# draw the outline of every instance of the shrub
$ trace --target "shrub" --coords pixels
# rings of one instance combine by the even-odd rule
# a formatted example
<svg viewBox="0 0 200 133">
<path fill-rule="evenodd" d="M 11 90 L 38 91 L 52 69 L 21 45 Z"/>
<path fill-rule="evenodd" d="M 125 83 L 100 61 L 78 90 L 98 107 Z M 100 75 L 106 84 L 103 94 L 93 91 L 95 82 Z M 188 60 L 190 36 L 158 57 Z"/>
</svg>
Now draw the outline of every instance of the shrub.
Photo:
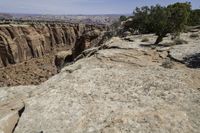
<svg viewBox="0 0 200 133">
<path fill-rule="evenodd" d="M 200 25 L 200 9 L 194 9 L 196 10 L 192 10 L 190 13 L 188 24 L 189 25 L 193 26 Z"/>
<path fill-rule="evenodd" d="M 166 59 L 162 64 L 161 66 L 165 68 L 171 69 L 173 66 L 173 64 L 171 60 L 170 59 Z"/>
<path fill-rule="evenodd" d="M 149 39 L 145 37 L 145 38 L 142 39 L 141 42 L 149 42 Z"/>
</svg>

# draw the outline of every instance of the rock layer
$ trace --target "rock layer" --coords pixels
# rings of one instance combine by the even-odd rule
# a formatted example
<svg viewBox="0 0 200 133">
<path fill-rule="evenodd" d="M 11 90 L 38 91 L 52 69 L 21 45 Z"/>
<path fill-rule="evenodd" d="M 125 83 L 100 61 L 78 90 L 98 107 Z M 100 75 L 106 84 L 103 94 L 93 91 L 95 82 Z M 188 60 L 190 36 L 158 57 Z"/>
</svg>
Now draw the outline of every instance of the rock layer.
<svg viewBox="0 0 200 133">
<path fill-rule="evenodd" d="M 90 36 L 91 34 L 91 40 L 88 41 L 92 41 L 98 37 L 99 36 L 94 36 L 92 31 L 96 31 L 100 32 L 104 29 L 100 26 L 96 26 L 80 24 L 32 24 L 28 25 L 24 24 L 25 25 L 1 25 L 0 28 L 0 67 L 4 67 L 9 65 L 10 64 L 14 64 L 18 63 L 35 58 L 40 57 L 55 50 L 60 49 L 70 49 L 74 47 L 78 40 L 83 41 L 78 43 L 80 44 L 85 43 L 85 40 L 80 40 L 79 38 L 83 36 Z M 90 42 L 86 45 L 92 45 Z"/>
</svg>

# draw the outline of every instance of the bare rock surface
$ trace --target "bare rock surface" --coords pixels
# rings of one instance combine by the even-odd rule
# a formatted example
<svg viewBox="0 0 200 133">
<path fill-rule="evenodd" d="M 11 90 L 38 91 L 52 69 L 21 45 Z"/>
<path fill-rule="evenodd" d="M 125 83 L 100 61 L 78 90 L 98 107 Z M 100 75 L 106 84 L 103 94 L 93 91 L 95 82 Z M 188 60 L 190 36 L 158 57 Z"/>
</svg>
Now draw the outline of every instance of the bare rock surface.
<svg viewBox="0 0 200 133">
<path fill-rule="evenodd" d="M 25 108 L 25 106 L 23 102 L 21 101 L 15 101 L 9 104 L 6 104 L 0 105 L 1 106 L 0 115 L 0 133 L 12 133 L 15 129 L 21 115 Z"/>
<path fill-rule="evenodd" d="M 30 97 L 33 91 L 36 90 L 37 86 L 18 86 L 14 87 L 2 87 L 0 90 L 0 103 L 9 103 L 9 101 L 13 101 L 17 99 L 20 100 L 22 100 Z"/>
<path fill-rule="evenodd" d="M 15 133 L 102 133 L 139 132 L 144 133 L 148 132 L 153 133 L 172 133 L 176 132 L 187 133 L 199 133 L 200 129 L 200 90 L 200 69 L 191 69 L 184 67 L 176 67 L 169 69 L 161 67 L 163 59 L 160 54 L 154 50 L 139 47 L 136 41 L 128 43 L 118 38 L 115 38 L 106 44 L 111 48 L 98 50 L 92 56 L 78 60 L 74 64 L 64 67 L 60 73 L 38 86 L 29 99 L 25 100 L 25 109 L 16 128 Z"/>
<path fill-rule="evenodd" d="M 187 33 L 183 34 L 182 34 L 181 38 L 184 38 L 184 40 L 188 41 L 188 44 L 179 45 L 173 46 L 173 47 L 170 51 L 170 53 L 169 53 L 171 57 L 178 61 L 185 63 L 187 63 L 187 60 L 184 59 L 193 55 L 195 55 L 200 53 L 200 42 L 199 44 L 200 39 L 198 38 L 192 38 L 188 37 L 192 34 L 189 33 L 185 34 Z"/>
</svg>

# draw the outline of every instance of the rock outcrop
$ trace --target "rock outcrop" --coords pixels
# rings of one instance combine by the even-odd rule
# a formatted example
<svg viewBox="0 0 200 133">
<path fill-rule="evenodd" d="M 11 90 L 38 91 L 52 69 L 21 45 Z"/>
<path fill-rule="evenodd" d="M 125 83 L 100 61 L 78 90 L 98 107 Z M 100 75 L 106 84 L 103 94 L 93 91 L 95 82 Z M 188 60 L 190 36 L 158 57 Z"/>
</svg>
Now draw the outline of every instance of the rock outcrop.
<svg viewBox="0 0 200 133">
<path fill-rule="evenodd" d="M 200 68 L 200 48 L 199 39 L 198 37 L 196 38 L 191 37 L 192 34 L 190 33 L 185 34 L 187 33 L 183 34 L 182 33 L 181 37 L 187 40 L 188 44 L 185 44 L 173 46 L 173 47 L 169 52 L 169 56 L 173 59 L 180 62 L 185 64 L 189 67 L 194 68 Z M 197 35 L 199 34 L 198 32 Z"/>
<path fill-rule="evenodd" d="M 15 129 L 19 120 L 19 119 L 25 108 L 25 104 L 24 106 L 23 102 L 13 102 L 12 104 L 4 105 L 4 108 L 1 108 L 0 115 L 0 133 L 12 133 Z"/>
<path fill-rule="evenodd" d="M 191 69 L 180 63 L 169 59 L 169 52 L 178 46 L 165 47 L 161 46 L 154 48 L 149 47 L 156 37 L 152 35 L 145 35 L 143 36 L 134 36 L 130 38 L 135 41 L 129 41 L 118 38 L 113 38 L 108 42 L 101 46 L 85 50 L 73 63 L 63 68 L 61 72 L 40 85 L 36 86 L 21 87 L 8 87 L 0 88 L 0 103 L 6 101 L 11 102 L 15 99 L 22 99 L 25 104 L 25 109 L 20 118 L 14 131 L 14 133 L 116 133 L 120 132 L 129 133 L 133 132 L 150 133 L 172 133 L 176 132 L 187 133 L 199 133 L 200 129 L 200 76 L 200 69 Z M 149 42 L 144 42 L 145 46 L 140 44 L 144 36 L 149 38 Z M 5 120 L 6 114 L 0 119 Z M 166 37 L 164 41 L 170 41 Z M 164 66 L 163 62 L 166 62 Z"/>
<path fill-rule="evenodd" d="M 92 45 L 91 41 L 94 41 L 100 34 L 104 27 L 102 26 L 98 26 L 79 24 L 44 24 L 40 23 L 42 24 L 32 24 L 16 25 L 12 24 L 8 25 L 0 25 L 0 67 L 4 67 L 9 65 L 18 63 L 35 58 L 40 57 L 55 50 L 55 51 L 60 49 L 62 50 L 67 49 L 71 49 L 76 45 L 74 44 L 87 45 Z M 87 36 L 86 40 L 84 40 L 79 38 L 85 37 Z M 83 41 L 81 42 L 76 42 L 78 41 Z M 98 33 L 99 34 L 94 34 L 94 33 Z M 83 44 L 83 43 L 87 43 L 88 44 Z"/>
<path fill-rule="evenodd" d="M 17 87 L 13 87 L 9 88 L 5 87 L 0 89 L 0 133 L 13 133 L 17 125 L 22 114 L 25 109 L 25 105 L 23 101 L 24 100 L 29 97 L 30 97 L 33 92 L 36 88 L 36 86 L 28 86 L 26 87 L 21 86 Z"/>
<path fill-rule="evenodd" d="M 69 61 L 68 62 L 74 61 L 73 60 L 73 58 L 72 51 L 70 50 L 66 51 L 62 51 L 58 52 L 55 56 L 55 64 L 58 70 L 59 70 L 64 66 L 65 62 Z"/>
<path fill-rule="evenodd" d="M 200 105 L 199 101 L 200 97 L 199 92 L 200 83 L 198 82 L 200 77 L 200 71 L 183 67 L 178 69 L 174 68 L 169 69 L 161 67 L 163 59 L 168 57 L 160 57 L 160 54 L 154 50 L 133 45 L 136 42 L 128 42 L 115 38 L 106 44 L 106 49 L 101 49 L 98 51 L 94 52 L 92 56 L 78 60 L 74 64 L 64 67 L 60 73 L 37 87 L 29 99 L 25 100 L 25 109 L 16 128 L 15 133 L 64 133 L 86 133 L 95 132 L 100 133 L 137 132 L 168 133 L 172 132 L 193 133 L 198 133 L 200 129 Z"/>
</svg>

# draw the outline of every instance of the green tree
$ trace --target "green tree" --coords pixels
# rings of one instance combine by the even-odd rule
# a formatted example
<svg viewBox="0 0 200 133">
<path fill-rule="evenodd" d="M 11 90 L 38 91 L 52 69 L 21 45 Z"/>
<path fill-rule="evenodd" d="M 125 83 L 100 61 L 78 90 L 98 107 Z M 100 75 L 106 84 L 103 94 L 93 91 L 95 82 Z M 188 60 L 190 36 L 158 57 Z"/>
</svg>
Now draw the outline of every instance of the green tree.
<svg viewBox="0 0 200 133">
<path fill-rule="evenodd" d="M 150 8 L 147 6 L 146 6 L 139 8 L 137 7 L 133 13 L 133 17 L 132 28 L 141 32 L 142 33 L 149 33 L 151 30 L 149 28 L 150 21 L 149 20 Z"/>
<path fill-rule="evenodd" d="M 197 10 L 192 10 L 190 13 L 188 24 L 188 25 L 193 26 L 200 25 L 200 9 L 195 9 Z"/>
<path fill-rule="evenodd" d="M 191 7 L 191 4 L 187 2 L 185 3 L 177 3 L 170 5 L 166 7 L 163 7 L 159 5 L 149 7 L 145 6 L 140 8 L 136 8 L 134 12 L 133 13 L 133 17 L 132 28 L 142 33 L 155 33 L 158 37 L 155 43 L 155 44 L 159 44 L 162 40 L 167 34 L 168 33 L 173 33 L 177 36 L 180 32 L 184 30 L 186 23 L 187 25 L 187 20 L 188 20 Z"/>
<path fill-rule="evenodd" d="M 171 32 L 170 31 L 170 28 L 168 22 L 169 11 L 168 11 L 166 7 L 163 7 L 159 5 L 155 5 L 157 6 L 152 6 L 150 10 L 149 19 L 149 23 L 148 27 L 149 26 L 148 30 L 151 30 L 149 31 L 155 33 L 158 37 L 155 43 L 156 44 L 160 43 L 162 41 L 163 37 L 165 37 L 167 33 Z"/>
<path fill-rule="evenodd" d="M 176 3 L 168 6 L 167 9 L 169 10 L 170 14 L 168 22 L 168 24 L 170 27 L 171 33 L 175 33 L 175 35 L 179 35 L 179 33 L 183 31 L 185 28 L 185 26 L 188 22 L 189 17 L 191 9 L 191 3 L 185 2 L 187 3 Z"/>
</svg>

